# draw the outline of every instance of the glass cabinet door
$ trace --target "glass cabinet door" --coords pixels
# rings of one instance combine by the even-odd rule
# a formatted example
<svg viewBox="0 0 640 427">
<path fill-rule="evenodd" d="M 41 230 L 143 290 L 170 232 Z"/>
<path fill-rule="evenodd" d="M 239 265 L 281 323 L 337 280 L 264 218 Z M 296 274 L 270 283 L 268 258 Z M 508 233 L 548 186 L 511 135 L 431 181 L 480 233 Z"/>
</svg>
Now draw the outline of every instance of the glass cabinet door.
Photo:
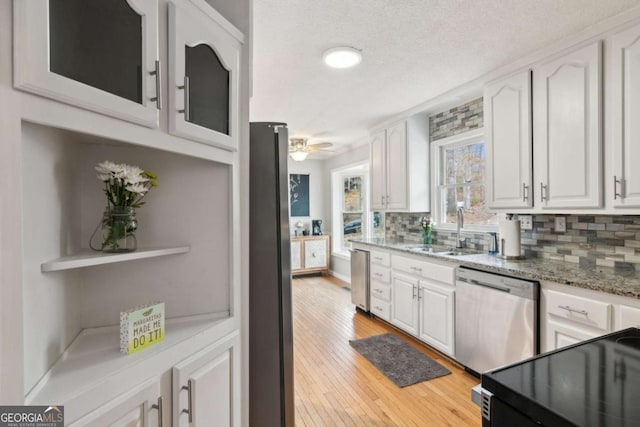
<svg viewBox="0 0 640 427">
<path fill-rule="evenodd" d="M 233 150 L 237 149 L 238 127 L 238 96 L 239 66 L 242 34 L 219 16 L 212 14 L 204 14 L 192 4 L 181 2 L 169 2 L 169 24 L 170 44 L 169 48 L 170 122 L 170 133 L 218 147 Z"/>
<path fill-rule="evenodd" d="M 197 125 L 225 134 L 229 136 L 229 113 L 230 101 L 229 92 L 230 72 L 223 65 L 213 50 L 208 45 L 202 44 L 193 47 L 185 46 L 185 75 L 188 80 L 188 96 L 184 99 L 188 100 L 188 113 L 186 120 Z"/>
<path fill-rule="evenodd" d="M 55 73 L 141 104 L 142 100 L 142 83 L 141 79 L 142 61 L 142 17 L 126 1 L 118 0 L 49 0 L 50 70 Z"/>
<path fill-rule="evenodd" d="M 15 36 L 16 87 L 84 108 L 152 127 L 157 127 L 161 103 L 158 46 L 158 0 L 22 0 L 13 3 L 16 9 Z"/>
</svg>

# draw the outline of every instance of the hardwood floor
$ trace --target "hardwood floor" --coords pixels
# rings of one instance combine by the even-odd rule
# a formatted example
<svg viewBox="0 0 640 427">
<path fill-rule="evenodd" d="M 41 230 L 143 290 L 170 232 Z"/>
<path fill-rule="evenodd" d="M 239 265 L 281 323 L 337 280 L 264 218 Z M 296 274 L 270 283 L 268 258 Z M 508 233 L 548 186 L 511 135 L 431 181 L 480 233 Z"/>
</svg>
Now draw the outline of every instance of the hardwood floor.
<svg viewBox="0 0 640 427">
<path fill-rule="evenodd" d="M 346 283 L 331 277 L 307 276 L 293 280 L 293 296 L 295 387 L 295 408 L 296 426 L 481 426 L 480 409 L 470 401 L 470 389 L 480 381 L 465 372 L 458 366 L 439 354 L 409 338 L 380 321 L 358 313 L 350 302 L 350 292 L 342 288 Z M 398 388 L 349 345 L 348 340 L 362 338 L 388 332 L 393 332 L 450 370 L 453 374 L 403 388 Z"/>
</svg>

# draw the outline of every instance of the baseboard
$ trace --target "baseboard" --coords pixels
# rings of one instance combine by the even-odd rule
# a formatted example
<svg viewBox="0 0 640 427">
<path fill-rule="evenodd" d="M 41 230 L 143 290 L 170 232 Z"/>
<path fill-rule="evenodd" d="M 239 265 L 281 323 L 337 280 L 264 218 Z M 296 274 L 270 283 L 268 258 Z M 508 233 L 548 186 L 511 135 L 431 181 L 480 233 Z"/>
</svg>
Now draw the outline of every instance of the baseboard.
<svg viewBox="0 0 640 427">
<path fill-rule="evenodd" d="M 330 275 L 339 279 L 349 284 L 350 284 L 350 278 L 341 274 L 338 273 L 332 270 L 330 270 L 329 273 Z"/>
</svg>

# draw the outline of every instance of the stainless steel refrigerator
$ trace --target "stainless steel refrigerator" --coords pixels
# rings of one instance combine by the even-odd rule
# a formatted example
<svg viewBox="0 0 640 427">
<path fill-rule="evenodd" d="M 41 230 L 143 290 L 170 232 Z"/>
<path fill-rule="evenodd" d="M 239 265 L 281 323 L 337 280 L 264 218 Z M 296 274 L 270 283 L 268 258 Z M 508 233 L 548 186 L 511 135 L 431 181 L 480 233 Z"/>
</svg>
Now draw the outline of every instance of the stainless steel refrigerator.
<svg viewBox="0 0 640 427">
<path fill-rule="evenodd" d="M 253 427 L 294 426 L 293 340 L 292 319 L 288 179 L 287 159 L 288 155 L 288 131 L 285 123 L 250 123 L 250 232 L 249 361 L 249 424 Z"/>
</svg>

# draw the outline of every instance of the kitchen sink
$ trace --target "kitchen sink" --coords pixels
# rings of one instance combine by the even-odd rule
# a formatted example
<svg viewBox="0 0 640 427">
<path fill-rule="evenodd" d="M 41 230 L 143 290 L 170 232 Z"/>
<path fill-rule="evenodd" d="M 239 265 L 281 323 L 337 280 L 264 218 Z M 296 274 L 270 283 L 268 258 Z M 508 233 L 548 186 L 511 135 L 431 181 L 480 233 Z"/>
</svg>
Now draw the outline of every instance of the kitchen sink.
<svg viewBox="0 0 640 427">
<path fill-rule="evenodd" d="M 479 253 L 474 251 L 459 251 L 454 249 L 448 248 L 439 248 L 430 246 L 420 245 L 413 245 L 408 247 L 408 249 L 420 252 L 429 253 L 436 255 L 451 256 L 458 256 L 471 255 Z"/>
</svg>

